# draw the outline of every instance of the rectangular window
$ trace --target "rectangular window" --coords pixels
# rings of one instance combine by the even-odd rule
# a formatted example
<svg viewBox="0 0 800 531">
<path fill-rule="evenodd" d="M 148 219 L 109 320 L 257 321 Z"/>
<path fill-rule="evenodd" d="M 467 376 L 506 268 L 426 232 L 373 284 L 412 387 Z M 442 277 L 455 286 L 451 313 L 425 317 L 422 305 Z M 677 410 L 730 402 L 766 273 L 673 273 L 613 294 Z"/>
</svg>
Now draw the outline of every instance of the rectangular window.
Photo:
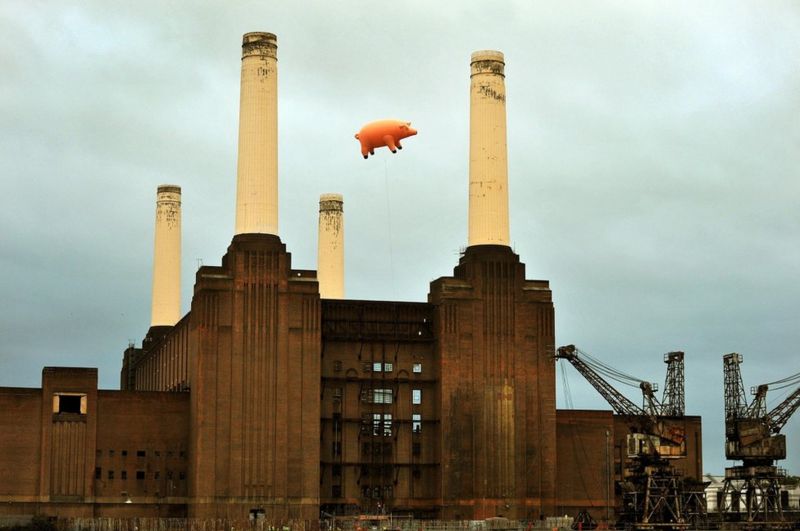
<svg viewBox="0 0 800 531">
<path fill-rule="evenodd" d="M 384 368 L 383 366 L 384 372 L 392 372 L 393 370 L 393 364 L 391 363 L 384 363 Z"/>
<path fill-rule="evenodd" d="M 53 396 L 53 413 L 62 414 L 76 414 L 85 415 L 87 412 L 87 395 L 82 393 L 55 393 Z"/>
<path fill-rule="evenodd" d="M 122 470 L 120 475 L 122 480 L 126 480 L 127 478 L 127 472 L 126 470 Z"/>
<path fill-rule="evenodd" d="M 115 453 L 115 450 L 109 450 L 109 457 L 114 457 Z"/>
<path fill-rule="evenodd" d="M 332 454 L 335 456 L 340 456 L 341 454 L 341 442 L 335 440 L 332 444 Z"/>
<path fill-rule="evenodd" d="M 422 423 L 421 414 L 412 414 L 412 429 L 413 433 L 420 433 L 421 431 L 421 427 Z"/>
<path fill-rule="evenodd" d="M 342 466 L 339 464 L 334 464 L 332 468 L 332 475 L 335 477 L 340 477 L 342 474 Z"/>
<path fill-rule="evenodd" d="M 167 470 L 167 474 L 166 477 L 168 480 L 172 480 L 173 478 L 173 471 L 169 470 Z"/>
<path fill-rule="evenodd" d="M 136 479 L 139 480 L 144 480 L 145 478 L 145 471 L 143 470 L 137 470 L 136 473 Z"/>
<path fill-rule="evenodd" d="M 154 452 L 155 457 L 160 457 L 160 451 L 157 450 L 155 451 Z"/>
<path fill-rule="evenodd" d="M 382 363 L 380 362 L 373 362 L 372 367 L 372 372 L 381 372 L 382 370 Z"/>
<path fill-rule="evenodd" d="M 412 455 L 415 456 L 420 456 L 421 454 L 421 443 L 415 442 L 413 443 L 412 444 Z"/>
<path fill-rule="evenodd" d="M 341 497 L 341 485 L 333 485 L 332 488 L 332 497 L 337 498 Z"/>
<path fill-rule="evenodd" d="M 412 404 L 418 405 L 421 404 L 421 397 L 422 393 L 421 389 L 413 389 L 412 392 Z"/>
<path fill-rule="evenodd" d="M 340 372 L 342 369 L 342 363 L 340 360 L 336 360 L 333 364 L 333 370 L 336 372 Z"/>
<path fill-rule="evenodd" d="M 144 450 L 137 450 L 136 455 L 138 457 L 146 457 L 146 451 Z"/>
<path fill-rule="evenodd" d="M 113 480 L 114 478 L 114 472 L 113 470 L 109 470 L 108 473 L 108 480 Z"/>
<path fill-rule="evenodd" d="M 393 363 L 372 362 L 372 372 L 393 372 Z"/>
<path fill-rule="evenodd" d="M 128 455 L 128 451 L 126 450 L 122 450 L 120 455 L 124 457 Z"/>
<path fill-rule="evenodd" d="M 422 364 L 420 363 L 413 363 L 412 368 L 412 372 L 415 373 L 422 373 Z"/>
<path fill-rule="evenodd" d="M 373 389 L 373 403 L 386 404 L 391 404 L 392 402 L 393 394 L 391 389 Z"/>
<path fill-rule="evenodd" d="M 418 467 L 414 467 L 412 470 L 412 474 L 413 478 L 418 479 L 421 477 L 421 469 Z"/>
<path fill-rule="evenodd" d="M 102 475 L 102 471 L 100 467 L 96 467 L 95 470 L 95 479 L 101 479 Z"/>
<path fill-rule="evenodd" d="M 179 474 L 179 480 L 184 480 L 186 479 L 186 475 L 185 471 L 180 471 Z"/>
<path fill-rule="evenodd" d="M 373 413 L 372 424 L 372 434 L 376 436 L 392 436 L 392 415 L 390 414 Z"/>
<path fill-rule="evenodd" d="M 160 478 L 160 471 L 155 471 L 154 474 L 154 478 L 155 480 L 159 480 Z"/>
<path fill-rule="evenodd" d="M 343 395 L 343 389 L 340 387 L 335 387 L 337 388 L 333 388 L 333 397 L 336 398 L 341 398 Z"/>
</svg>

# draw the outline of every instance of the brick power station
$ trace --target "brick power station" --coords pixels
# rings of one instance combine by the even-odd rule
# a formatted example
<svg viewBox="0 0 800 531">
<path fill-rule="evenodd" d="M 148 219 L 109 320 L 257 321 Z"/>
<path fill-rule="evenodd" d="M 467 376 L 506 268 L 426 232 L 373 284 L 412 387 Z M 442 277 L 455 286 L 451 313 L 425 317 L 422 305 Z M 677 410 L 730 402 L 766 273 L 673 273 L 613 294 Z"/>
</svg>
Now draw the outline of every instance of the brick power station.
<svg viewBox="0 0 800 531">
<path fill-rule="evenodd" d="M 0 515 L 113 516 L 166 516 L 239 519 L 255 514 L 271 519 L 316 519 L 321 515 L 384 511 L 438 519 L 478 519 L 497 516 L 528 520 L 587 509 L 599 517 L 615 506 L 614 482 L 621 479 L 630 420 L 607 411 L 555 410 L 554 311 L 548 281 L 527 279 L 525 268 L 509 245 L 505 110 L 504 57 L 498 51 L 476 51 L 471 60 L 469 207 L 469 242 L 452 275 L 431 281 L 427 303 L 343 300 L 343 200 L 339 194 L 325 194 L 320 201 L 319 271 L 295 270 L 277 228 L 277 44 L 272 33 L 247 33 L 243 39 L 236 231 L 220 266 L 203 266 L 197 271 L 190 313 L 180 316 L 180 187 L 159 186 L 156 213 L 152 324 L 140 347 L 125 350 L 119 391 L 97 390 L 97 369 L 45 367 L 40 390 L 0 387 Z M 689 454 L 682 465 L 686 476 L 701 477 L 700 418 L 682 417 Z"/>
</svg>

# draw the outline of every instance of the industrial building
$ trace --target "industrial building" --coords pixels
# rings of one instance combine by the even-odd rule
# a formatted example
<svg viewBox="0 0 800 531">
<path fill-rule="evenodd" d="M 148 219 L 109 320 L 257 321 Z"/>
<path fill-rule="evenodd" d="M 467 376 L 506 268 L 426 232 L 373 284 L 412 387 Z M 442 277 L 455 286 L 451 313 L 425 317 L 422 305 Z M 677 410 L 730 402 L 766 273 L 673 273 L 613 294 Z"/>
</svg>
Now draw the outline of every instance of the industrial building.
<svg viewBox="0 0 800 531">
<path fill-rule="evenodd" d="M 160 186 L 157 194 L 152 321 L 140 348 L 131 346 L 124 352 L 120 391 L 98 390 L 96 369 L 45 367 L 40 389 L 0 388 L 0 477 L 0 514 L 42 514 L 62 516 L 171 516 L 201 518 L 319 519 L 320 514 L 401 513 L 421 518 L 464 520 L 502 516 L 514 519 L 535 519 L 587 510 L 599 520 L 613 514 L 618 503 L 615 485 L 623 478 L 632 419 L 606 411 L 556 411 L 554 309 L 548 281 L 531 279 L 509 243 L 504 56 L 498 51 L 478 51 L 470 59 L 469 241 L 451 275 L 431 281 L 427 302 L 362 301 L 344 299 L 344 200 L 339 194 L 325 194 L 320 201 L 318 271 L 295 269 L 278 229 L 277 112 L 277 42 L 270 33 L 247 33 L 243 37 L 235 234 L 219 266 L 204 266 L 197 270 L 190 312 L 180 315 L 180 187 Z M 686 456 L 677 465 L 687 477 L 702 477 L 700 417 L 673 418 L 686 435 Z"/>
</svg>

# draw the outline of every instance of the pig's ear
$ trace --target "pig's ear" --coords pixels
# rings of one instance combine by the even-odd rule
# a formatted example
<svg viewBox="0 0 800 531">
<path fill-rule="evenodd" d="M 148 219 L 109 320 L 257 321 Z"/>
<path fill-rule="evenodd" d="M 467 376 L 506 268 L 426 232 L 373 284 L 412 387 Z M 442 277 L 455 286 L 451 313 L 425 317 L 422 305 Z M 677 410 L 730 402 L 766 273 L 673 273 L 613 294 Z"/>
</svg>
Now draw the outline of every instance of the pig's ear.
<svg viewBox="0 0 800 531">
<path fill-rule="evenodd" d="M 409 126 L 404 124 L 400 126 L 400 129 L 404 131 L 407 131 Z"/>
</svg>

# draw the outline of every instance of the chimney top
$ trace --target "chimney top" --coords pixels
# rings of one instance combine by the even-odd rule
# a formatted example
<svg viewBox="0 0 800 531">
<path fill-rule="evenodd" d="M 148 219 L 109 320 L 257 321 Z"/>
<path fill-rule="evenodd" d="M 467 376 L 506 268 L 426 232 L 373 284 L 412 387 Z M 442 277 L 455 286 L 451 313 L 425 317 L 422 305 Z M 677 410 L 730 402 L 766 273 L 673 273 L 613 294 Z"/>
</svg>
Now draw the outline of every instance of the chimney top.
<svg viewBox="0 0 800 531">
<path fill-rule="evenodd" d="M 169 192 L 180 194 L 181 192 L 181 187 L 177 185 L 166 184 L 158 185 L 157 192 L 160 193 L 171 193 Z"/>
<path fill-rule="evenodd" d="M 320 212 L 327 211 L 343 211 L 343 198 L 342 194 L 334 193 L 327 193 L 322 195 L 321 193 L 319 203 Z"/>
<path fill-rule="evenodd" d="M 471 58 L 471 75 L 486 73 L 498 74 L 504 77 L 504 55 L 502 52 L 493 50 L 480 50 L 472 53 Z"/>
<path fill-rule="evenodd" d="M 242 58 L 250 56 L 268 56 L 273 58 L 277 58 L 277 38 L 275 34 L 264 32 L 250 32 L 243 35 L 242 44 Z"/>
</svg>

